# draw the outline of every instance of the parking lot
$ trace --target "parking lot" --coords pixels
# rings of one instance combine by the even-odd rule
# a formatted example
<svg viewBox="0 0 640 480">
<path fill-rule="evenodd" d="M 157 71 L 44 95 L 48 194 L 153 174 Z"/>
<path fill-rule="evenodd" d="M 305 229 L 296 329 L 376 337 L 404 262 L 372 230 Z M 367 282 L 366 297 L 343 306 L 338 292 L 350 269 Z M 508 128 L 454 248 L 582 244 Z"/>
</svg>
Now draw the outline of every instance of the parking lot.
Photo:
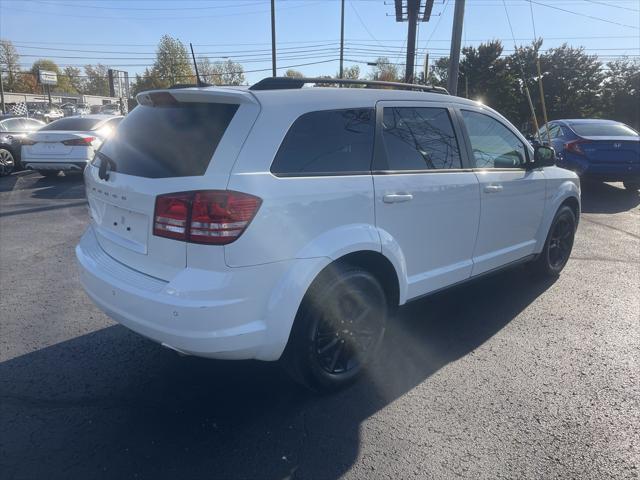
<svg viewBox="0 0 640 480">
<path fill-rule="evenodd" d="M 329 396 L 313 396 L 293 384 L 274 363 L 213 361 L 179 356 L 116 325 L 87 298 L 79 284 L 73 250 L 88 220 L 81 176 L 48 178 L 22 171 L 0 180 L 0 477 L 7 479 L 60 478 L 316 478 L 639 478 L 640 449 L 640 198 L 615 184 L 584 186 L 583 212 L 571 260 L 557 282 L 538 280 L 523 267 L 406 305 L 388 333 L 381 359 L 354 388 Z"/>
</svg>

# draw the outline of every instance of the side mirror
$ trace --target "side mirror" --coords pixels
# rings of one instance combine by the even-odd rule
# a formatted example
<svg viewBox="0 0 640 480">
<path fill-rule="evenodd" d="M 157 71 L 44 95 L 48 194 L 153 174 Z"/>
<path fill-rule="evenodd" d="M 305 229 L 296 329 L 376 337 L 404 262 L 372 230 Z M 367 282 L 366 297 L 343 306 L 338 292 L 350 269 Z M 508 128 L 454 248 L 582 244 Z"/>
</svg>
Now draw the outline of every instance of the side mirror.
<svg viewBox="0 0 640 480">
<path fill-rule="evenodd" d="M 556 164 L 556 154 L 554 148 L 549 146 L 543 145 L 536 145 L 534 148 L 534 160 L 532 164 L 532 168 L 540 168 L 544 167 L 553 166 Z"/>
</svg>

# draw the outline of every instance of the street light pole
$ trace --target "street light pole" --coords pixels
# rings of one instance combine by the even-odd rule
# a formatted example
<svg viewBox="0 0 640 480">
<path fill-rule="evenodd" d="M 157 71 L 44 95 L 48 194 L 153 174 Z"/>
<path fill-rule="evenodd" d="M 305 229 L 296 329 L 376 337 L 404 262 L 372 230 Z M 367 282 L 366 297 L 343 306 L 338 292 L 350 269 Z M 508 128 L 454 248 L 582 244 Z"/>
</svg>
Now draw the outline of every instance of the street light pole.
<svg viewBox="0 0 640 480">
<path fill-rule="evenodd" d="M 455 0 L 454 22 L 453 23 L 450 56 L 450 62 L 448 72 L 448 90 L 451 95 L 457 95 L 457 89 L 459 69 L 459 65 L 461 42 L 464 14 L 465 0 Z"/>
<path fill-rule="evenodd" d="M 275 0 L 271 0 L 271 19 L 272 53 L 272 77 L 276 77 L 277 73 L 276 68 L 276 42 L 275 19 Z"/>
</svg>

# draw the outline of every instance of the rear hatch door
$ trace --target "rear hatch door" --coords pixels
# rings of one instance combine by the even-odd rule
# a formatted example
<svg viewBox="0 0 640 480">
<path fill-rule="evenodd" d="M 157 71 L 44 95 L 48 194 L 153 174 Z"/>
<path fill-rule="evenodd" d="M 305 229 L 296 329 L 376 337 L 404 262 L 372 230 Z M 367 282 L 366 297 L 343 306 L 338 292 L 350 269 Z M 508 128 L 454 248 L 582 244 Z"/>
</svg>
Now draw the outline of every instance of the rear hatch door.
<svg viewBox="0 0 640 480">
<path fill-rule="evenodd" d="M 160 279 L 169 280 L 186 266 L 187 242 L 153 235 L 154 212 L 156 197 L 163 194 L 189 191 L 226 188 L 230 171 L 241 145 L 257 115 L 257 109 L 251 95 L 245 92 L 205 91 L 201 88 L 176 91 L 149 92 L 138 96 L 140 104 L 127 115 L 115 132 L 100 148 L 93 163 L 85 170 L 85 180 L 91 218 L 98 241 L 107 254 L 131 268 Z M 102 172 L 99 167 L 105 162 Z"/>
</svg>

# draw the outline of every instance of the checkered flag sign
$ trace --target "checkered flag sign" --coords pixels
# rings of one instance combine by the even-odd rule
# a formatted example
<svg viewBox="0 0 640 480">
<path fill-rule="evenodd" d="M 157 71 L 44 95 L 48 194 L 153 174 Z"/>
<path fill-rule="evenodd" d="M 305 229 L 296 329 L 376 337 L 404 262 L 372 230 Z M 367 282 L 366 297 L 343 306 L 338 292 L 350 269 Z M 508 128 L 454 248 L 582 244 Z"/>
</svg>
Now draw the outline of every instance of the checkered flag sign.
<svg viewBox="0 0 640 480">
<path fill-rule="evenodd" d="M 20 102 L 22 103 L 17 103 L 10 107 L 10 112 L 15 115 L 18 116 L 27 116 L 28 112 L 26 103 L 24 102 Z"/>
</svg>

